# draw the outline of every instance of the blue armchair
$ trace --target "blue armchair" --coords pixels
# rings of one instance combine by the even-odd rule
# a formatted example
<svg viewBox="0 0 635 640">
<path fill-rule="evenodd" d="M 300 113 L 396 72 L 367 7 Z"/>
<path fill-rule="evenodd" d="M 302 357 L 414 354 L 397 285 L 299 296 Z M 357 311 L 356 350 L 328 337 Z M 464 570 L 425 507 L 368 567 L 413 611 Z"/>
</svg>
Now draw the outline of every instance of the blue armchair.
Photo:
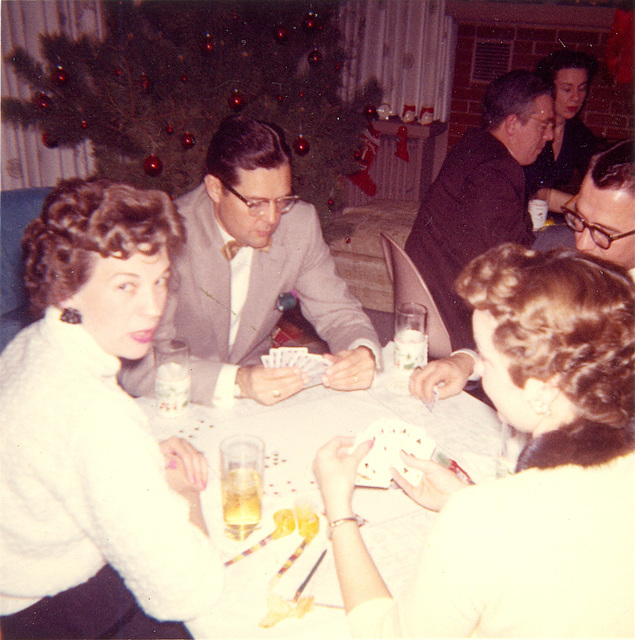
<svg viewBox="0 0 635 640">
<path fill-rule="evenodd" d="M 20 242 L 25 228 L 30 221 L 40 213 L 46 195 L 50 192 L 51 188 L 27 188 L 0 192 L 0 351 L 2 351 L 8 342 L 25 326 L 32 320 L 28 312 L 28 304 L 23 282 L 23 272 Z"/>
</svg>

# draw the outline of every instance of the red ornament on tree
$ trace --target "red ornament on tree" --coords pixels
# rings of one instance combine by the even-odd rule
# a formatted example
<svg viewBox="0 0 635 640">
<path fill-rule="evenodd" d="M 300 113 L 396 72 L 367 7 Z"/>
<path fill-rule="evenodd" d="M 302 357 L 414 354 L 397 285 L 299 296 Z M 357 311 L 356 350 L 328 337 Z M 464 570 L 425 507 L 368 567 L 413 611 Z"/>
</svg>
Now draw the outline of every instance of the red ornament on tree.
<svg viewBox="0 0 635 640">
<path fill-rule="evenodd" d="M 186 150 L 192 148 L 196 142 L 194 136 L 189 132 L 185 132 L 181 137 L 181 143 L 182 147 Z"/>
<path fill-rule="evenodd" d="M 308 141 L 304 138 L 302 134 L 293 142 L 293 148 L 296 154 L 300 156 L 304 156 L 308 153 L 310 149 L 310 145 Z"/>
<path fill-rule="evenodd" d="M 35 98 L 35 104 L 38 110 L 45 112 L 49 111 L 51 107 L 51 99 L 47 94 L 43 93 L 39 93 Z"/>
<path fill-rule="evenodd" d="M 205 55 L 211 54 L 214 48 L 214 44 L 212 36 L 208 33 L 206 34 L 201 43 L 201 53 Z"/>
<path fill-rule="evenodd" d="M 66 71 L 59 65 L 55 70 L 52 76 L 53 83 L 59 86 L 62 86 L 66 84 L 68 80 L 68 75 Z"/>
<path fill-rule="evenodd" d="M 143 166 L 145 173 L 151 177 L 155 177 L 161 174 L 163 168 L 163 164 L 160 158 L 154 155 L 149 155 L 144 161 Z"/>
<path fill-rule="evenodd" d="M 335 204 L 335 202 L 333 198 L 329 198 L 327 201 L 327 205 L 329 209 L 332 209 Z"/>
<path fill-rule="evenodd" d="M 183 83 L 187 83 L 189 81 L 189 77 L 185 74 L 182 74 L 181 79 L 181 80 Z"/>
<path fill-rule="evenodd" d="M 320 51 L 316 49 L 311 51 L 308 55 L 307 59 L 310 65 L 313 66 L 317 66 L 322 60 L 322 55 Z"/>
<path fill-rule="evenodd" d="M 308 33 L 311 33 L 318 29 L 319 25 L 318 18 L 317 14 L 313 11 L 309 10 L 304 18 L 302 22 L 302 29 Z"/>
<path fill-rule="evenodd" d="M 88 127 L 88 123 L 86 119 L 83 119 L 80 124 L 80 127 L 83 129 L 87 129 Z"/>
<path fill-rule="evenodd" d="M 375 106 L 371 104 L 369 104 L 364 107 L 364 113 L 366 117 L 370 120 L 373 119 L 377 119 L 378 116 L 377 111 Z"/>
<path fill-rule="evenodd" d="M 164 132 L 168 135 L 172 135 L 174 131 L 172 125 L 168 124 L 166 124 L 164 128 Z"/>
<path fill-rule="evenodd" d="M 152 80 L 148 77 L 146 73 L 142 73 L 140 77 L 140 81 L 139 82 L 140 86 L 143 90 L 147 92 L 151 91 L 153 85 Z"/>
<path fill-rule="evenodd" d="M 238 89 L 234 89 L 228 98 L 227 102 L 229 106 L 232 110 L 236 112 L 240 112 L 245 106 L 245 99 L 242 93 L 239 92 Z"/>
<path fill-rule="evenodd" d="M 42 143 L 48 148 L 53 148 L 57 147 L 59 143 L 56 137 L 48 132 L 44 132 L 42 135 Z"/>
<path fill-rule="evenodd" d="M 287 27 L 283 24 L 277 24 L 273 30 L 273 34 L 274 40 L 280 44 L 286 43 L 289 39 L 289 31 Z"/>
</svg>

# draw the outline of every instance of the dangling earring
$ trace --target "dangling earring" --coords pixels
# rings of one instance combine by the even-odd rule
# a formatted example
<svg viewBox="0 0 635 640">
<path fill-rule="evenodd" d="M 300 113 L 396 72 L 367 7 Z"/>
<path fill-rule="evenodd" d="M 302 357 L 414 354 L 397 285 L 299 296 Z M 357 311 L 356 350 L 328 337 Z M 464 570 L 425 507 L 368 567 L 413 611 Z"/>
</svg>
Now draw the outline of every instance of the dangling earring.
<svg viewBox="0 0 635 640">
<path fill-rule="evenodd" d="M 73 308 L 64 308 L 59 319 L 63 322 L 70 324 L 80 324 L 82 321 L 81 313 L 77 309 Z"/>
<path fill-rule="evenodd" d="M 551 414 L 550 409 L 545 402 L 537 400 L 533 400 L 532 403 L 532 408 L 537 415 L 546 416 L 550 416 Z"/>
</svg>

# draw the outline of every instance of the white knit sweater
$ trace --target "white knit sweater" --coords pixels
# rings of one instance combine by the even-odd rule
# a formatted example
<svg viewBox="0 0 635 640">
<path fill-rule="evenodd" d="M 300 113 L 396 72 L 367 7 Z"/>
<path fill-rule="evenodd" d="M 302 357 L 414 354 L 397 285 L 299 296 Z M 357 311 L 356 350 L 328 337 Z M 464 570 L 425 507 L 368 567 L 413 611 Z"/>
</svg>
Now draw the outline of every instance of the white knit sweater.
<svg viewBox="0 0 635 640">
<path fill-rule="evenodd" d="M 107 562 L 117 570 L 146 612 L 157 619 L 187 620 L 209 610 L 222 588 L 222 566 L 208 538 L 188 520 L 188 502 L 170 489 L 165 480 L 164 461 L 140 408 L 115 382 L 120 360 L 105 353 L 81 326 L 61 323 L 59 310 L 49 308 L 44 319 L 26 328 L 8 345 L 0 359 L 0 615 L 20 611 L 40 599 L 85 582 Z"/>
</svg>

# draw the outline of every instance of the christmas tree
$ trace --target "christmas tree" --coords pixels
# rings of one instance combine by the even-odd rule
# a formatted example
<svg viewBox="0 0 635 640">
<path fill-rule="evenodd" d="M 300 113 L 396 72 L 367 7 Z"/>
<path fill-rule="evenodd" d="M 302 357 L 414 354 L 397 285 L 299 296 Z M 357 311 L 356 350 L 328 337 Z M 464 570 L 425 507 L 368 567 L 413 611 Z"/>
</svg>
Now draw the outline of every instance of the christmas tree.
<svg viewBox="0 0 635 640">
<path fill-rule="evenodd" d="M 342 199 L 342 176 L 360 169 L 354 157 L 367 121 L 382 93 L 374 83 L 363 88 L 351 105 L 339 99 L 340 71 L 344 57 L 337 28 L 337 3 L 288 0 L 248 2 L 147 0 L 143 2 L 106 2 L 107 35 L 102 41 L 83 36 L 75 40 L 61 34 L 40 34 L 42 62 L 18 48 L 6 58 L 20 78 L 28 83 L 33 95 L 30 101 L 2 98 L 2 119 L 24 127 L 37 127 L 46 146 L 74 146 L 87 139 L 93 144 L 98 174 L 146 188 L 162 188 L 176 197 L 200 184 L 208 143 L 222 118 L 237 112 L 280 125 L 293 152 L 295 192 L 317 207 L 326 234 Z"/>
</svg>

